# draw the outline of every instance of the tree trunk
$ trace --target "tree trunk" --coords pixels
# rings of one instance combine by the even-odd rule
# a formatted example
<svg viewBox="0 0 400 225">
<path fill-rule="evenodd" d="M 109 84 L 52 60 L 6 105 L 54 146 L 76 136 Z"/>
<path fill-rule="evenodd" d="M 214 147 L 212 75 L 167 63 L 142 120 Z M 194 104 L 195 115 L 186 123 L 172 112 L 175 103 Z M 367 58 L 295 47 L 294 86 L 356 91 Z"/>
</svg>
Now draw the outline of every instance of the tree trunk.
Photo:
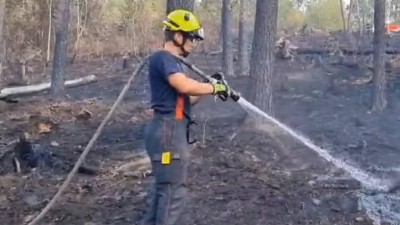
<svg viewBox="0 0 400 225">
<path fill-rule="evenodd" d="M 346 21 L 345 16 L 345 10 L 343 2 L 343 0 L 339 0 L 341 9 L 341 13 L 343 26 L 343 30 L 346 31 L 347 31 Z"/>
<path fill-rule="evenodd" d="M 274 50 L 277 27 L 278 0 L 257 0 L 256 11 L 252 49 L 251 60 L 250 75 L 252 82 L 250 90 L 256 90 L 250 92 L 250 99 L 257 107 L 273 116 L 273 101 L 272 84 L 273 68 L 275 61 Z"/>
<path fill-rule="evenodd" d="M 48 10 L 47 1 L 49 0 L 37 0 L 38 7 L 40 10 L 40 14 L 39 18 L 40 24 L 40 48 L 43 53 L 47 52 L 46 51 L 47 41 L 47 34 L 49 25 L 48 14 Z M 43 61 L 45 61 L 46 57 L 46 55 L 44 54 L 42 54 Z"/>
<path fill-rule="evenodd" d="M 386 108 L 387 104 L 386 89 L 385 64 L 385 18 L 385 0 L 375 0 L 375 4 L 374 21 L 375 28 L 374 35 L 374 63 L 373 88 L 372 111 L 380 111 Z"/>
<path fill-rule="evenodd" d="M 246 6 L 247 0 L 240 0 L 239 19 L 239 70 L 241 75 L 246 75 L 244 74 L 248 72 L 249 67 L 249 63 L 248 44 L 248 38 L 246 23 Z"/>
<path fill-rule="evenodd" d="M 166 15 L 167 14 L 168 14 L 172 11 L 176 9 L 185 9 L 191 11 L 195 10 L 194 9 L 194 0 L 168 0 L 167 3 Z"/>
<path fill-rule="evenodd" d="M 49 63 L 50 59 L 51 42 L 52 24 L 52 5 L 53 1 L 51 0 L 47 0 L 48 2 L 47 6 L 48 8 L 48 20 L 47 39 L 46 56 L 46 66 Z"/>
<path fill-rule="evenodd" d="M 222 21 L 221 19 L 221 23 L 219 31 L 218 47 L 218 51 L 219 49 L 222 53 L 223 45 L 223 26 Z"/>
<path fill-rule="evenodd" d="M 53 66 L 51 84 L 51 92 L 54 97 L 60 97 L 64 92 L 65 87 L 64 86 L 64 79 L 66 68 L 67 55 L 68 43 L 68 35 L 70 15 L 70 0 L 59 0 L 58 4 L 57 19 L 55 29 L 56 34 L 55 37 L 55 42 L 53 62 Z"/>
<path fill-rule="evenodd" d="M 353 11 L 354 6 L 355 2 L 354 0 L 350 0 L 349 7 L 348 15 L 347 20 L 347 29 L 350 33 L 351 32 L 353 23 L 354 16 L 353 15 L 354 12 Z"/>
<path fill-rule="evenodd" d="M 361 9 L 361 18 L 362 16 L 361 21 L 362 19 L 361 28 L 361 32 L 363 39 L 364 37 L 364 36 L 366 33 L 366 14 L 365 9 Z"/>
<path fill-rule="evenodd" d="M 230 77 L 234 75 L 233 64 L 233 59 L 232 38 L 232 12 L 230 7 L 231 5 L 231 0 L 223 0 L 222 13 L 222 27 L 223 33 L 222 31 L 223 39 L 223 52 L 222 59 L 223 57 L 222 64 L 222 70 L 225 75 L 229 77 Z"/>
<path fill-rule="evenodd" d="M 5 24 L 6 5 L 6 0 L 0 0 L 0 77 L 3 73 L 3 67 L 5 63 L 6 59 L 5 34 L 5 28 L 4 30 Z"/>
</svg>

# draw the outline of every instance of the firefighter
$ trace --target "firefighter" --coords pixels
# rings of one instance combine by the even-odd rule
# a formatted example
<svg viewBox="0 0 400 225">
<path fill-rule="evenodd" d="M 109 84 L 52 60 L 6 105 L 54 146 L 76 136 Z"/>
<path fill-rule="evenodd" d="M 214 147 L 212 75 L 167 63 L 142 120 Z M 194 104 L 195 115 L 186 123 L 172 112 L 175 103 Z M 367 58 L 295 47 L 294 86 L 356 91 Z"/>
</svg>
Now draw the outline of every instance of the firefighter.
<svg viewBox="0 0 400 225">
<path fill-rule="evenodd" d="M 200 82 L 186 76 L 182 65 L 173 55 L 187 57 L 192 51 L 195 42 L 204 40 L 202 25 L 199 19 L 191 12 L 183 9 L 179 9 L 169 13 L 164 21 L 164 46 L 149 57 L 149 77 L 151 93 L 151 103 L 154 116 L 147 126 L 145 132 L 145 144 L 147 153 L 151 161 L 152 170 L 155 180 L 150 189 L 146 203 L 145 213 L 140 224 L 147 225 L 173 225 L 178 224 L 184 208 L 187 194 L 187 171 L 189 163 L 189 155 L 188 142 L 186 134 L 187 125 L 191 122 L 191 106 L 199 101 L 200 96 L 209 95 L 228 95 L 228 86 L 221 82 L 212 84 L 208 82 Z"/>
</svg>

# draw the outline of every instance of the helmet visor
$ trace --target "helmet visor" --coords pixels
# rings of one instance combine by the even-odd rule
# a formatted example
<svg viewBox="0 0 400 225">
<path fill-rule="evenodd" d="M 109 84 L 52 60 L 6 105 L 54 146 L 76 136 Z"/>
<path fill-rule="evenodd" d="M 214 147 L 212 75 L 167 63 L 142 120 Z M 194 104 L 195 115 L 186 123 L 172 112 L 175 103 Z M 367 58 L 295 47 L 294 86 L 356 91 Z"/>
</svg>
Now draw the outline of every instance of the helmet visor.
<svg viewBox="0 0 400 225">
<path fill-rule="evenodd" d="M 203 28 L 201 28 L 197 30 L 192 33 L 192 34 L 194 37 L 196 39 L 201 41 L 204 40 L 204 32 Z"/>
</svg>

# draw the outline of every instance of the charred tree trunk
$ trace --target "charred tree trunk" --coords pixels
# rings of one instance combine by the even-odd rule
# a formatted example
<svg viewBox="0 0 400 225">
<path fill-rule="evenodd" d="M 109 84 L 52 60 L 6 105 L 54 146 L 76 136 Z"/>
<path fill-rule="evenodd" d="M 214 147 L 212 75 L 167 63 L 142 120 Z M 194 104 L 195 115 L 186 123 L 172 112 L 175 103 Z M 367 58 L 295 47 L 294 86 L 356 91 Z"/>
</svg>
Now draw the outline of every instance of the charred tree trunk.
<svg viewBox="0 0 400 225">
<path fill-rule="evenodd" d="M 249 66 L 248 42 L 247 34 L 246 19 L 246 6 L 247 0 L 240 0 L 239 17 L 239 68 L 240 74 L 244 75 L 248 72 Z"/>
<path fill-rule="evenodd" d="M 278 0 L 257 0 L 254 30 L 255 31 L 253 40 L 252 49 L 251 60 L 250 75 L 252 83 L 251 91 L 250 99 L 257 107 L 266 112 L 273 115 L 273 101 L 272 84 L 273 68 L 275 61 L 274 50 L 277 27 Z"/>
<path fill-rule="evenodd" d="M 375 10 L 374 15 L 374 23 L 375 27 L 374 36 L 374 61 L 373 88 L 372 111 L 380 111 L 386 108 L 387 104 L 386 88 L 385 65 L 385 8 L 386 0 L 375 0 L 375 4 L 374 6 Z"/>
<path fill-rule="evenodd" d="M 3 67 L 5 63 L 6 57 L 5 36 L 5 28 L 4 30 L 5 24 L 6 5 L 6 0 L 0 0 L 0 77 L 3 73 Z"/>
<path fill-rule="evenodd" d="M 185 9 L 191 11 L 195 10 L 194 9 L 194 0 L 168 0 L 167 3 L 166 15 L 167 14 L 168 14 L 172 11 L 176 9 Z"/>
<path fill-rule="evenodd" d="M 223 45 L 222 65 L 222 69 L 223 73 L 227 76 L 232 76 L 234 75 L 233 64 L 233 59 L 232 38 L 232 12 L 230 6 L 231 8 L 231 0 L 223 0 L 222 13 L 222 31 L 223 40 L 222 47 Z"/>
<path fill-rule="evenodd" d="M 65 87 L 64 86 L 64 79 L 66 68 L 67 57 L 68 39 L 68 35 L 70 15 L 70 0 L 59 0 L 58 5 L 57 18 L 55 30 L 55 41 L 54 54 L 52 75 L 51 82 L 51 93 L 56 97 L 60 97 L 64 92 Z"/>
</svg>

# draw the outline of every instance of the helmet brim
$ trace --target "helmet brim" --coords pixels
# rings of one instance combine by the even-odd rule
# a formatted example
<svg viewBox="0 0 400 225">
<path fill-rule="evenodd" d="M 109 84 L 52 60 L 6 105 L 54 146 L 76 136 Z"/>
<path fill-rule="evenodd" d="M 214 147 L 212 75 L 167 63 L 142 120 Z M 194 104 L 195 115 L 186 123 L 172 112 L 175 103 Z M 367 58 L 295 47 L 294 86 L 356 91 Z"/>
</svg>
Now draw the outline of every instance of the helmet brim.
<svg viewBox="0 0 400 225">
<path fill-rule="evenodd" d="M 192 31 L 192 35 L 198 40 L 203 41 L 204 39 L 204 32 L 203 28 L 201 28 L 197 30 L 193 32 Z"/>
</svg>

